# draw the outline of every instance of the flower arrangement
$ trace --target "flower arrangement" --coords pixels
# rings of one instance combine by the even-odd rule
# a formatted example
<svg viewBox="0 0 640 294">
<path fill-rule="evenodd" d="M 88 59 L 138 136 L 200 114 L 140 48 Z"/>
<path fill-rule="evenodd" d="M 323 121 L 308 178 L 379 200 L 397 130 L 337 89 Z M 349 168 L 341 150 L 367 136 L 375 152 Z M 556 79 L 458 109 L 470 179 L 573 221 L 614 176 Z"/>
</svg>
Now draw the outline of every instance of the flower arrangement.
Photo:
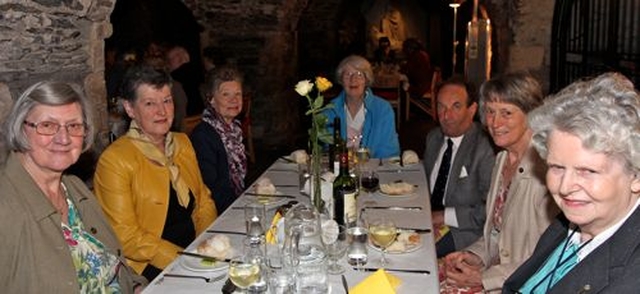
<svg viewBox="0 0 640 294">
<path fill-rule="evenodd" d="M 327 79 L 323 77 L 316 77 L 314 84 L 309 80 L 303 80 L 297 83 L 294 90 L 301 96 L 306 98 L 308 103 L 309 107 L 305 114 L 311 116 L 312 125 L 309 131 L 309 146 L 311 150 L 311 166 L 310 168 L 313 181 L 312 189 L 311 193 L 314 206 L 322 213 L 324 209 L 324 202 L 321 197 L 321 174 L 321 149 L 320 142 L 328 143 L 332 143 L 333 139 L 331 135 L 326 128 L 327 120 L 327 116 L 322 112 L 326 109 L 334 108 L 332 104 L 324 105 L 324 98 L 323 93 L 332 87 L 332 83 Z M 314 87 L 318 90 L 314 99 L 311 95 Z"/>
</svg>

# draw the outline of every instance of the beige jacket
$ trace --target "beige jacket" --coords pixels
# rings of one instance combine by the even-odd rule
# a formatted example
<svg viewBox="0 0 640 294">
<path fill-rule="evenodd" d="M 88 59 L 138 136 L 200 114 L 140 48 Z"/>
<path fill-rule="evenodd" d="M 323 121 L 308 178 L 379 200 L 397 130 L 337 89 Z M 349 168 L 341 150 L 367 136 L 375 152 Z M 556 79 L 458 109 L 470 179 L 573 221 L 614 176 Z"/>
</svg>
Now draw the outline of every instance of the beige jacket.
<svg viewBox="0 0 640 294">
<path fill-rule="evenodd" d="M 61 216 L 56 210 L 21 164 L 13 152 L 8 158 L 6 164 L 0 168 L 0 266 L 0 293 L 79 293 L 78 276 L 61 229 Z M 97 239 L 101 241 L 110 252 L 117 255 L 124 265 L 125 262 L 120 245 L 94 197 L 81 180 L 73 176 L 63 176 L 62 180 L 68 190 L 70 197 L 78 210 L 85 228 Z M 134 274 L 133 270 L 123 265 L 119 271 L 119 282 L 124 293 L 132 293 L 136 284 L 146 284 L 146 280 L 142 277 Z"/>
<path fill-rule="evenodd" d="M 500 291 L 504 282 L 533 252 L 539 238 L 559 212 L 545 185 L 546 164 L 542 160 L 534 149 L 530 146 L 520 164 L 516 174 L 512 180 L 503 212 L 503 228 L 497 238 L 491 238 L 491 232 L 493 225 L 493 212 L 502 176 L 501 172 L 507 159 L 507 151 L 502 151 L 498 153 L 492 175 L 492 182 L 488 194 L 488 201 L 486 206 L 487 218 L 484 228 L 483 236 L 465 250 L 472 252 L 481 257 L 486 267 L 482 277 L 483 286 L 486 292 Z"/>
</svg>

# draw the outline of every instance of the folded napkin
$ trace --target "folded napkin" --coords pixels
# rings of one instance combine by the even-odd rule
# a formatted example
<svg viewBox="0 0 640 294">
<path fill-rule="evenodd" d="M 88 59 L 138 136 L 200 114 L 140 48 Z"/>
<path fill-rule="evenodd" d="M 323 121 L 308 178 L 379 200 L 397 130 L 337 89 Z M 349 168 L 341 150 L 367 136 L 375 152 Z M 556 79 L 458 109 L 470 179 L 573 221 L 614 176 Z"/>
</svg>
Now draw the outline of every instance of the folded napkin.
<svg viewBox="0 0 640 294">
<path fill-rule="evenodd" d="M 264 177 L 257 180 L 254 186 L 255 188 L 255 193 L 259 194 L 268 195 L 273 195 L 277 193 L 276 187 L 275 186 L 268 177 Z"/>
<path fill-rule="evenodd" d="M 378 293 L 383 294 L 392 293 L 396 293 L 396 288 L 401 284 L 401 280 L 397 277 L 391 274 L 387 273 L 381 268 L 358 284 L 354 287 L 349 290 L 349 293 L 354 294 L 376 294 Z"/>
<path fill-rule="evenodd" d="M 403 164 L 407 165 L 410 164 L 415 164 L 419 162 L 419 158 L 416 152 L 412 150 L 407 150 L 402 153 L 402 158 Z"/>
<path fill-rule="evenodd" d="M 299 164 L 306 164 L 309 158 L 309 156 L 306 151 L 302 149 L 299 149 L 294 151 L 290 154 L 291 160 L 292 160 Z"/>
</svg>

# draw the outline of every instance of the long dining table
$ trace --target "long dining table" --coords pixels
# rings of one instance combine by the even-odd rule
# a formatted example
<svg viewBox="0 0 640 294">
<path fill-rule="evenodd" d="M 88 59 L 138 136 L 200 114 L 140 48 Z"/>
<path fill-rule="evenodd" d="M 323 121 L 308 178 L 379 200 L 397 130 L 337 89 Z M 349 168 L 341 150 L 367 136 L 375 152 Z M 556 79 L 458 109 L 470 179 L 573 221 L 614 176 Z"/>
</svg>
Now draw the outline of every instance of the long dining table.
<svg viewBox="0 0 640 294">
<path fill-rule="evenodd" d="M 421 244 L 405 253 L 387 253 L 388 265 L 384 268 L 402 281 L 396 293 L 439 293 L 437 265 L 431 219 L 429 195 L 424 169 L 421 163 L 401 166 L 397 160 L 388 160 L 370 159 L 366 166 L 376 170 L 381 184 L 403 181 L 414 185 L 415 191 L 409 194 L 394 196 L 387 195 L 378 190 L 372 193 L 360 192 L 358 198 L 358 210 L 368 216 L 383 216 L 393 220 L 399 228 L 420 230 Z M 216 281 L 194 278 L 170 277 L 166 274 L 199 276 L 207 278 L 218 277 L 226 273 L 227 267 L 222 266 L 213 270 L 196 268 L 189 260 L 193 257 L 179 256 L 157 277 L 144 289 L 143 293 L 220 293 L 227 277 Z M 212 223 L 208 230 L 198 236 L 184 251 L 194 251 L 200 243 L 216 234 L 226 234 L 229 238 L 235 251 L 242 250 L 245 228 L 243 206 L 256 199 L 254 184 L 247 186 L 246 191 L 223 213 Z M 286 197 L 274 197 L 274 201 L 267 205 L 267 221 L 273 216 L 277 207 L 293 200 L 309 203 L 310 199 L 299 189 L 298 165 L 285 158 L 279 158 L 257 179 L 268 178 L 275 186 L 279 194 Z M 369 271 L 356 270 L 348 264 L 345 256 L 338 262 L 346 269 L 344 275 L 350 288 L 355 286 L 369 276 L 377 268 L 381 253 L 376 249 L 369 247 L 368 262 L 363 267 Z M 329 293 L 345 293 L 340 275 L 329 275 Z M 416 270 L 416 272 L 408 272 L 399 270 Z M 408 206 L 412 209 L 400 209 Z M 379 207 L 370 209 L 365 207 Z"/>
</svg>

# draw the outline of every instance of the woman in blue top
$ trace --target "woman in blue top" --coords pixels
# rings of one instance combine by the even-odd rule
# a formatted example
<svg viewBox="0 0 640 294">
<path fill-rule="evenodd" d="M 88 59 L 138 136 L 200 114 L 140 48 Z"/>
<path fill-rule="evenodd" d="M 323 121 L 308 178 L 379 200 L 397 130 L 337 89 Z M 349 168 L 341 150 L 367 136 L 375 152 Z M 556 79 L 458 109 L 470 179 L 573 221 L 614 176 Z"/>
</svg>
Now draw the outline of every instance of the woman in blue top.
<svg viewBox="0 0 640 294">
<path fill-rule="evenodd" d="M 399 155 L 400 151 L 398 136 L 396 132 L 394 113 L 390 103 L 383 99 L 374 95 L 369 87 L 373 82 L 373 73 L 371 65 L 365 58 L 355 55 L 351 55 L 342 60 L 338 66 L 336 72 L 338 83 L 343 86 L 343 90 L 336 98 L 331 101 L 334 107 L 325 111 L 329 122 L 333 121 L 336 116 L 340 118 L 342 138 L 346 140 L 348 148 L 367 147 L 372 158 L 386 158 Z M 329 131 L 333 132 L 333 126 L 329 125 Z"/>
</svg>

